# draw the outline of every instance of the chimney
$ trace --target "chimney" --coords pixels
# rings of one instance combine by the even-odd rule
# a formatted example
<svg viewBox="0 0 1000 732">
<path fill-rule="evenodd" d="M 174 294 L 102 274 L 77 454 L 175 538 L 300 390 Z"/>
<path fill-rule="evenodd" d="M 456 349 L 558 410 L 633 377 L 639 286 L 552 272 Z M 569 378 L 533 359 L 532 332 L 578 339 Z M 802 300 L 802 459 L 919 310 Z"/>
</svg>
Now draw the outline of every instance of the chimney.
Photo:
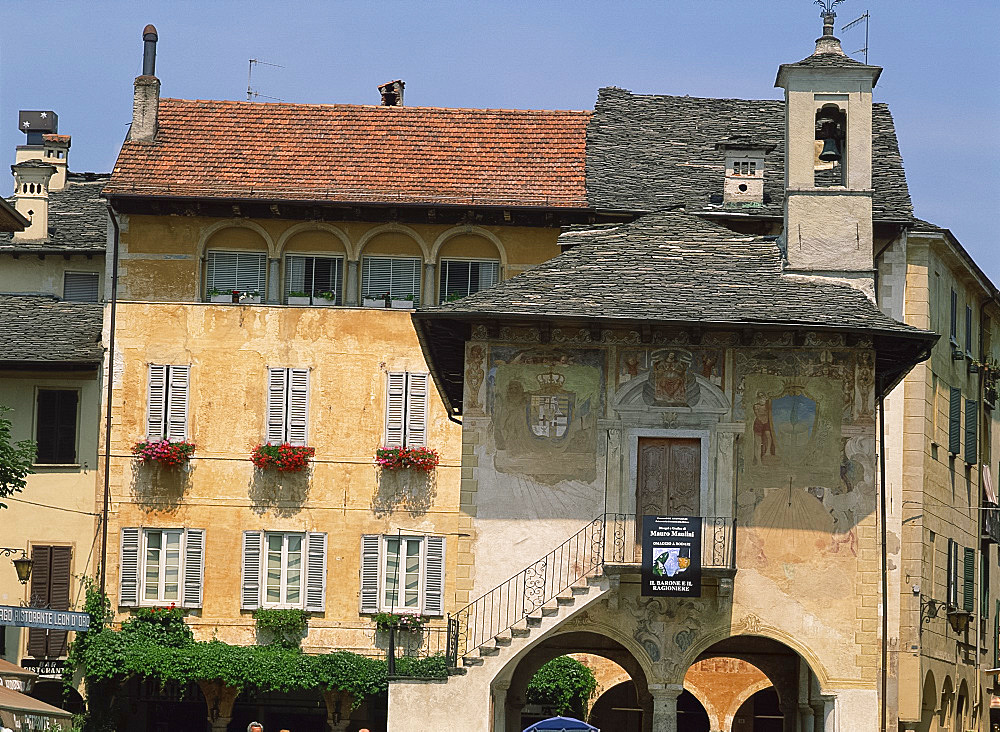
<svg viewBox="0 0 1000 732">
<path fill-rule="evenodd" d="M 15 163 L 20 163 L 32 160 L 40 160 L 55 167 L 56 172 L 49 184 L 49 190 L 54 191 L 62 190 L 65 186 L 69 149 L 71 139 L 69 135 L 58 135 L 58 115 L 50 110 L 20 110 L 19 115 L 19 129 L 27 135 L 26 144 L 17 146 L 16 150 Z"/>
<path fill-rule="evenodd" d="M 13 241 L 43 240 L 48 238 L 48 192 L 51 178 L 56 172 L 56 167 L 41 160 L 33 159 L 11 165 L 15 183 L 15 209 L 31 222 L 24 231 L 13 233 Z"/>
<path fill-rule="evenodd" d="M 146 26 L 143 32 L 144 49 L 143 60 L 143 73 L 134 80 L 133 117 L 128 139 L 132 141 L 145 142 L 154 142 L 157 128 L 160 81 L 155 75 L 155 54 L 158 37 L 155 27 L 151 24 Z"/>
<path fill-rule="evenodd" d="M 379 86 L 378 88 L 381 94 L 381 105 L 389 107 L 404 107 L 403 98 L 405 83 L 401 80 L 394 80 Z"/>
<path fill-rule="evenodd" d="M 716 149 L 723 151 L 725 156 L 725 178 L 723 198 L 723 207 L 729 209 L 758 208 L 763 205 L 764 193 L 764 170 L 765 156 L 776 148 L 775 144 L 756 141 L 749 136 L 743 135 L 736 135 L 716 144 Z"/>
</svg>

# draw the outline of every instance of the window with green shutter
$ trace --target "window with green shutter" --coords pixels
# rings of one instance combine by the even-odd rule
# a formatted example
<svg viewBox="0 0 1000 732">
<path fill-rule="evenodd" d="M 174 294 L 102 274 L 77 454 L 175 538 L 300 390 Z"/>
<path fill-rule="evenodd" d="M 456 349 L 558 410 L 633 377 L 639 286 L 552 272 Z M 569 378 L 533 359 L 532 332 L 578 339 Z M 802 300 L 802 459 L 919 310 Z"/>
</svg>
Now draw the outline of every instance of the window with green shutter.
<svg viewBox="0 0 1000 732">
<path fill-rule="evenodd" d="M 978 453 L 977 431 L 978 423 L 978 401 L 967 399 L 965 407 L 965 462 L 970 465 L 978 462 L 977 452 Z"/>
<path fill-rule="evenodd" d="M 975 569 L 975 549 L 971 548 L 964 548 L 963 578 L 964 582 L 963 591 L 963 609 L 971 613 L 974 611 Z"/>
<path fill-rule="evenodd" d="M 950 390 L 949 417 L 949 452 L 957 456 L 961 451 L 961 420 L 962 400 L 961 389 L 953 387 Z"/>
</svg>

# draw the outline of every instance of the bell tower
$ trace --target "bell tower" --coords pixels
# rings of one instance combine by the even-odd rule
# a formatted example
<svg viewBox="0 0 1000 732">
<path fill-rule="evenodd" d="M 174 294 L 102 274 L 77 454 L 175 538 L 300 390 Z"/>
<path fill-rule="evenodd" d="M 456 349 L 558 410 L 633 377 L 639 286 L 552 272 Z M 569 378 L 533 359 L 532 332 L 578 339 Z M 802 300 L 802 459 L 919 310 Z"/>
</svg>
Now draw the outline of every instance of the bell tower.
<svg viewBox="0 0 1000 732">
<path fill-rule="evenodd" d="M 817 40 L 814 53 L 800 62 L 780 65 L 775 86 L 785 89 L 786 139 L 784 228 L 788 273 L 836 278 L 848 282 L 874 299 L 873 282 L 874 276 L 872 214 L 872 92 L 883 69 L 858 62 L 845 54 L 833 33 L 836 14 L 833 9 L 841 0 L 822 0 L 823 35 Z"/>
</svg>

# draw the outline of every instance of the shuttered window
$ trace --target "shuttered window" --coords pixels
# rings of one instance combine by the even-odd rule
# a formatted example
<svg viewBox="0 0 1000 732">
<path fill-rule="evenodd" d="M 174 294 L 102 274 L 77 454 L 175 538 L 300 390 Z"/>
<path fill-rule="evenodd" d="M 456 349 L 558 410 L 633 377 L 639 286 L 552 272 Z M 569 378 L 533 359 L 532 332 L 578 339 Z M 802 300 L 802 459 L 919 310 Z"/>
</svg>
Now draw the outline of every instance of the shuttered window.
<svg viewBox="0 0 1000 732">
<path fill-rule="evenodd" d="M 962 436 L 961 427 L 962 397 L 961 389 L 953 387 L 950 390 L 949 413 L 949 452 L 957 456 L 961 451 Z"/>
<path fill-rule="evenodd" d="M 318 295 L 324 292 L 332 292 L 335 296 L 334 300 L 336 304 L 342 304 L 343 257 L 289 255 L 286 259 L 286 296 L 293 292 L 301 292 L 307 295 Z"/>
<path fill-rule="evenodd" d="M 99 277 L 98 273 L 64 272 L 63 300 L 67 301 L 95 303 L 99 301 Z"/>
<path fill-rule="evenodd" d="M 958 344 L 957 335 L 958 309 L 958 296 L 956 291 L 953 288 L 950 293 L 950 340 L 953 346 L 957 348 Z"/>
<path fill-rule="evenodd" d="M 965 334 L 965 350 L 967 355 L 971 358 L 973 345 L 973 315 L 971 306 L 966 306 L 966 312 L 965 325 L 966 329 Z"/>
<path fill-rule="evenodd" d="M 402 611 L 433 615 L 443 615 L 445 539 L 439 536 L 362 536 L 361 579 L 361 613 Z"/>
<path fill-rule="evenodd" d="M 161 528 L 154 529 L 122 528 L 119 605 L 128 607 L 174 603 L 182 607 L 197 608 L 202 606 L 205 550 L 205 529 Z"/>
<path fill-rule="evenodd" d="M 69 609 L 70 593 L 72 548 L 64 546 L 37 546 L 32 546 L 31 557 L 33 561 L 30 588 L 30 606 L 64 611 Z M 60 630 L 31 628 L 28 632 L 28 641 L 27 654 L 35 658 L 57 658 L 67 655 L 67 631 Z"/>
<path fill-rule="evenodd" d="M 975 549 L 971 548 L 964 548 L 963 567 L 963 609 L 971 613 L 975 608 L 974 604 L 975 590 Z"/>
<path fill-rule="evenodd" d="M 499 262 L 486 260 L 478 261 L 454 260 L 441 260 L 440 268 L 439 303 L 464 297 L 492 286 L 497 283 L 499 274 Z"/>
<path fill-rule="evenodd" d="M 958 607 L 958 602 L 959 553 L 958 546 L 954 540 L 949 538 L 948 543 L 947 568 L 947 605 L 950 607 Z"/>
<path fill-rule="evenodd" d="M 970 465 L 978 463 L 978 441 L 977 437 L 978 425 L 978 401 L 966 399 L 965 408 L 965 462 Z"/>
<path fill-rule="evenodd" d="M 293 368 L 270 368 L 268 372 L 267 414 L 266 441 L 270 444 L 280 444 L 287 443 L 297 446 L 307 445 L 309 393 L 309 370 Z"/>
<path fill-rule="evenodd" d="M 418 447 L 427 445 L 427 423 L 429 374 L 413 372 L 388 372 L 387 377 L 387 386 L 385 430 L 385 445 L 391 447 Z"/>
<path fill-rule="evenodd" d="M 393 299 L 405 299 L 411 295 L 414 302 L 420 302 L 421 266 L 421 259 L 417 258 L 365 256 L 363 260 L 362 271 L 362 292 L 364 297 L 379 298 L 388 293 Z"/>
<path fill-rule="evenodd" d="M 262 606 L 275 607 L 304 608 L 313 612 L 324 612 L 325 605 L 327 534 L 319 532 L 277 532 L 245 531 L 243 537 L 241 608 L 251 610 Z"/>
<path fill-rule="evenodd" d="M 227 294 L 235 290 L 240 292 L 261 294 L 265 291 L 266 279 L 266 254 L 253 252 L 237 252 L 209 251 L 207 255 L 206 274 L 206 290 L 209 298 L 214 289 Z"/>
<path fill-rule="evenodd" d="M 148 368 L 147 412 L 147 423 L 146 436 L 148 440 L 157 440 L 166 439 L 172 442 L 186 441 L 188 434 L 188 412 L 190 367 L 186 365 L 172 365 L 150 364 Z"/>
<path fill-rule="evenodd" d="M 46 389 L 39 389 L 37 394 L 35 439 L 37 445 L 36 464 L 75 464 L 77 460 L 77 419 L 79 395 L 78 390 Z"/>
</svg>

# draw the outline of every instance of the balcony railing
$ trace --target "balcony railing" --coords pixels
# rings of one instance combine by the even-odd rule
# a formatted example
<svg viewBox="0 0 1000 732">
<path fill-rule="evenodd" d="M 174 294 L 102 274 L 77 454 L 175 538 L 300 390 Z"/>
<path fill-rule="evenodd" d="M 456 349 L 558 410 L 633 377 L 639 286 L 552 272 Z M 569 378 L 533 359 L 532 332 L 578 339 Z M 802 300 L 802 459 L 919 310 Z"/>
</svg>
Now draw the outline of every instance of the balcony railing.
<svg viewBox="0 0 1000 732">
<path fill-rule="evenodd" d="M 450 616 L 448 620 L 447 654 L 450 663 L 456 666 L 460 657 L 506 631 L 578 582 L 602 572 L 605 565 L 636 565 L 636 572 L 642 559 L 636 515 L 615 513 L 599 516 L 557 547 L 510 578 Z M 735 531 L 733 519 L 728 517 L 702 517 L 702 570 L 735 570 Z"/>
<path fill-rule="evenodd" d="M 983 501 L 983 510 L 981 511 L 982 521 L 982 531 L 983 537 L 997 544 L 1000 544 L 1000 507 L 994 504 L 987 499 Z"/>
</svg>

